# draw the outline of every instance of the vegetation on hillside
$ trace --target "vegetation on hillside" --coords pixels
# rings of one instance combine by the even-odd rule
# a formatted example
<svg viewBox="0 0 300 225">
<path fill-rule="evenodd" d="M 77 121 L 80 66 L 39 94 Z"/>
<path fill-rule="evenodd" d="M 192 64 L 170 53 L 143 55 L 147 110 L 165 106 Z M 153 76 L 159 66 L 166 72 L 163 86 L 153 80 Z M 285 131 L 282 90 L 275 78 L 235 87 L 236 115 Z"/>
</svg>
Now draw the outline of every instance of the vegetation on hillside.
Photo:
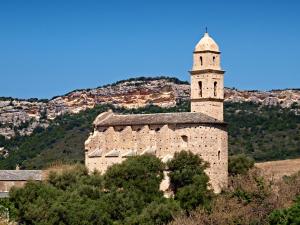
<svg viewBox="0 0 300 225">
<path fill-rule="evenodd" d="M 210 209 L 199 208 L 187 215 L 178 216 L 170 225 L 229 225 L 278 225 L 299 224 L 299 200 L 294 203 L 293 201 L 300 195 L 300 173 L 294 175 L 276 183 L 266 180 L 257 169 L 252 169 L 245 174 L 237 175 L 229 177 L 229 188 L 219 195 L 215 196 L 212 201 Z"/>
<path fill-rule="evenodd" d="M 148 77 L 140 76 L 142 77 L 138 77 L 126 79 L 118 81 L 114 83 L 102 86 L 103 87 L 114 86 L 127 82 L 146 82 L 160 80 L 166 80 L 175 84 L 184 84 L 189 85 L 189 82 L 187 81 L 183 81 L 175 77 L 164 76 Z"/>
<path fill-rule="evenodd" d="M 270 219 L 270 225 L 280 225 L 295 224 L 299 224 L 300 222 L 300 195 L 295 201 L 295 202 L 290 208 L 277 210 L 273 212 L 270 216 L 269 221 Z"/>
<path fill-rule="evenodd" d="M 39 128 L 35 129 L 32 135 L 28 136 L 18 136 L 10 140 L 3 141 L 2 146 L 9 150 L 9 158 L 0 157 L 0 169 L 14 169 L 18 163 L 22 169 L 37 169 L 46 168 L 54 163 L 84 163 L 84 143 L 92 129 L 92 123 L 97 116 L 101 113 L 111 109 L 119 113 L 148 113 L 185 111 L 189 103 L 182 103 L 180 105 L 166 109 L 155 106 L 149 106 L 139 109 L 134 109 L 116 108 L 110 105 L 100 105 L 77 114 L 66 114 L 55 119 L 47 129 Z"/>
<path fill-rule="evenodd" d="M 109 109 L 109 106 L 99 106 L 81 113 L 72 115 L 68 114 L 58 117 L 53 121 L 47 129 L 44 129 L 39 127 L 35 129 L 32 135 L 28 136 L 18 136 L 10 140 L 5 140 L 4 147 L 9 150 L 9 157 L 0 159 L 0 169 L 14 169 L 18 163 L 22 168 L 34 169 L 47 167 L 53 163 L 61 162 L 62 163 L 84 163 L 84 142 L 92 129 L 92 123 L 98 114 Z"/>
<path fill-rule="evenodd" d="M 46 103 L 50 101 L 47 99 L 43 99 L 33 98 L 25 99 L 10 97 L 0 97 L 0 101 L 22 101 L 35 102 Z"/>
<path fill-rule="evenodd" d="M 240 154 L 242 153 L 251 157 L 258 161 L 266 161 L 300 157 L 300 115 L 289 108 L 274 107 L 269 107 L 251 103 L 227 103 L 225 106 L 225 121 L 228 122 L 229 142 L 229 150 L 231 155 Z M 294 104 L 293 108 L 299 109 L 300 107 Z"/>
<path fill-rule="evenodd" d="M 47 167 L 53 163 L 60 161 L 64 163 L 84 162 L 84 143 L 92 129 L 92 122 L 99 113 L 112 109 L 116 112 L 129 114 L 144 113 L 154 113 L 177 112 L 189 111 L 189 102 L 180 102 L 177 106 L 169 108 L 162 108 L 157 106 L 151 105 L 142 108 L 134 109 L 116 108 L 109 105 L 101 105 L 76 114 L 71 115 L 67 114 L 59 117 L 54 120 L 47 129 L 37 128 L 31 136 L 23 137 L 19 136 L 10 140 L 4 140 L 0 135 L 0 145 L 9 150 L 9 158 L 0 158 L 0 169 L 14 169 L 17 163 L 23 168 L 32 169 L 38 169 Z M 225 120 L 228 124 L 229 140 L 229 151 L 230 155 L 244 154 L 253 158 L 257 161 L 277 160 L 300 157 L 300 116 L 289 108 L 269 107 L 251 103 L 225 103 Z M 295 105 L 293 109 L 300 108 Z"/>
</svg>

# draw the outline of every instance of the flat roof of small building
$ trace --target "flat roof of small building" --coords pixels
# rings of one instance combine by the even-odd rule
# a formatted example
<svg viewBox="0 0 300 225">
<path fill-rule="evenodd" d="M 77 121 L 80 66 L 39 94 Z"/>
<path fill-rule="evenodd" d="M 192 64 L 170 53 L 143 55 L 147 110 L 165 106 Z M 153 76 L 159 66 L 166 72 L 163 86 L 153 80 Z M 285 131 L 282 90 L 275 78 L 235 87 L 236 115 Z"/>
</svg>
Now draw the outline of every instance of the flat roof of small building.
<svg viewBox="0 0 300 225">
<path fill-rule="evenodd" d="M 0 181 L 19 181 L 36 180 L 42 180 L 42 170 L 0 170 Z"/>
</svg>

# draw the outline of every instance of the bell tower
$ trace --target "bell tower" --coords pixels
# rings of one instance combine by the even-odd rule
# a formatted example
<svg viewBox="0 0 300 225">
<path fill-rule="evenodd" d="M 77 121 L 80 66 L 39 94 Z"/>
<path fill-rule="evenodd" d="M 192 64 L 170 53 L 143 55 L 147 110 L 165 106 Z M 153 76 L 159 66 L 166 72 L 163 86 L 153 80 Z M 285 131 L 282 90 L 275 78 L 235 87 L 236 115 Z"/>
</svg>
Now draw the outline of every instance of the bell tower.
<svg viewBox="0 0 300 225">
<path fill-rule="evenodd" d="M 223 113 L 224 91 L 224 73 L 226 72 L 221 69 L 220 61 L 220 57 L 221 53 L 218 46 L 215 41 L 211 38 L 207 32 L 206 32 L 196 46 L 193 55 L 193 66 L 190 72 L 191 76 L 191 112 L 200 112 L 204 114 L 208 115 L 218 120 L 223 121 Z"/>
</svg>

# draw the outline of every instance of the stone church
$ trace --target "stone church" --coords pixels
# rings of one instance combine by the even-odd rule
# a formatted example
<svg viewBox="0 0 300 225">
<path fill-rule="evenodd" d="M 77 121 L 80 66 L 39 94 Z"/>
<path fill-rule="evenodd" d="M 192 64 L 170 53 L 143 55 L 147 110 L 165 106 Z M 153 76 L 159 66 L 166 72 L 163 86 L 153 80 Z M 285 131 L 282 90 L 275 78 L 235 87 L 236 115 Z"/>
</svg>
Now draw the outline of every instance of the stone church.
<svg viewBox="0 0 300 225">
<path fill-rule="evenodd" d="M 85 143 L 85 164 L 90 171 L 97 170 L 103 172 L 110 166 L 116 163 L 120 163 L 128 157 L 145 154 L 154 154 L 165 162 L 173 158 L 174 153 L 183 150 L 188 150 L 198 155 L 211 165 L 206 171 L 210 178 L 210 182 L 213 190 L 217 193 L 227 185 L 228 169 L 228 142 L 227 127 L 223 120 L 224 84 L 224 72 L 221 68 L 220 63 L 220 51 L 218 46 L 214 40 L 206 32 L 196 46 L 193 53 L 193 66 L 190 72 L 191 78 L 191 112 L 147 114 L 122 115 L 116 114 L 110 111 L 100 114 L 94 121 L 94 130 Z"/>
</svg>

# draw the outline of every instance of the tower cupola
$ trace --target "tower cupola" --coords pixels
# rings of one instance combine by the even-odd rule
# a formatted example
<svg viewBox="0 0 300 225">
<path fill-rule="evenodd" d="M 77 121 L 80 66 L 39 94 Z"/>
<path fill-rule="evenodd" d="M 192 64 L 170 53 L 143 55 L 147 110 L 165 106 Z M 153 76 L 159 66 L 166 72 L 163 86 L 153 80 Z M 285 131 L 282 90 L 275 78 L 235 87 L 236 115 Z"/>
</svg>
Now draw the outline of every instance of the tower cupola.
<svg viewBox="0 0 300 225">
<path fill-rule="evenodd" d="M 210 51 L 219 52 L 219 48 L 215 41 L 211 38 L 207 32 L 206 32 L 203 37 L 202 37 L 198 43 L 195 48 L 195 52 L 204 51 Z"/>
<path fill-rule="evenodd" d="M 197 44 L 194 50 L 193 69 L 194 70 L 215 69 L 221 69 L 220 62 L 220 53 L 219 48 L 215 41 L 211 38 L 207 32 L 204 35 Z"/>
</svg>

